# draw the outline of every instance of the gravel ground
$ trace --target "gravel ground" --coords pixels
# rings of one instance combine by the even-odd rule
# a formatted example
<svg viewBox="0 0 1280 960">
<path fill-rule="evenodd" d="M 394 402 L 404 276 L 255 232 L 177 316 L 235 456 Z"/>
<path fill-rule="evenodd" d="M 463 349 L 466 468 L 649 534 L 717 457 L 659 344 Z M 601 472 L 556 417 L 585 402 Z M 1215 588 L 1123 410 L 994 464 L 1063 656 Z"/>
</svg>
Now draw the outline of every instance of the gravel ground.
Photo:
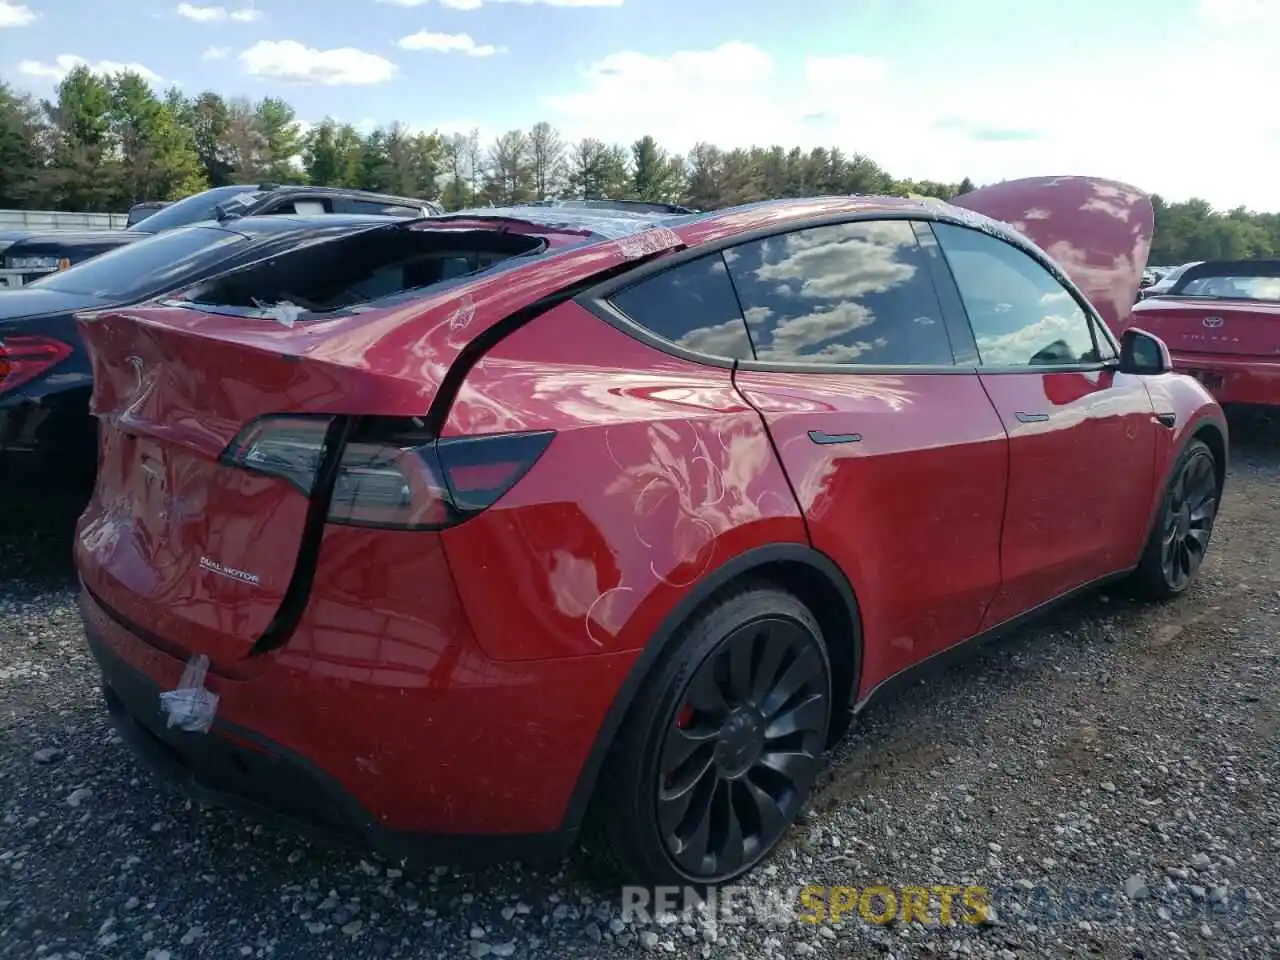
<svg viewBox="0 0 1280 960">
<path fill-rule="evenodd" d="M 1280 815 L 1277 695 L 1280 689 L 1280 431 L 1275 424 L 1237 422 L 1229 490 L 1211 556 L 1194 591 L 1176 603 L 1145 609 L 1118 592 L 1090 598 L 869 712 L 843 747 L 805 820 L 750 882 L 747 900 L 758 908 L 719 919 L 704 912 L 624 923 L 618 890 L 589 877 L 580 863 L 407 877 L 370 858 L 324 848 L 159 790 L 114 735 L 104 715 L 77 619 L 66 556 L 76 497 L 41 490 L 38 511 L 13 504 L 10 483 L 0 524 L 0 957 L 109 958 L 621 957 L 642 953 L 695 957 L 819 956 L 832 957 L 1280 957 Z M 982 924 L 869 923 L 852 914 L 840 925 L 787 922 L 778 905 L 796 905 L 795 888 L 805 885 L 981 885 L 991 891 L 996 911 Z"/>
</svg>

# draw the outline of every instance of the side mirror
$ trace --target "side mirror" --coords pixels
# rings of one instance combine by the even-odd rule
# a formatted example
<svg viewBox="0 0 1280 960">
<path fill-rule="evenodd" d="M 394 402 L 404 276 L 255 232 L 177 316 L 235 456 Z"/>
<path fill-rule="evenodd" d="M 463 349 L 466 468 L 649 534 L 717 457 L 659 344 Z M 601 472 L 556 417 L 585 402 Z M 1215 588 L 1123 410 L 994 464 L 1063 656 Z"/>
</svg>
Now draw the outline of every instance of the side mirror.
<svg viewBox="0 0 1280 960">
<path fill-rule="evenodd" d="M 1120 372 L 1141 375 L 1157 375 L 1171 372 L 1174 368 L 1168 346 L 1159 337 L 1136 328 L 1130 327 L 1123 332 L 1120 339 Z"/>
</svg>

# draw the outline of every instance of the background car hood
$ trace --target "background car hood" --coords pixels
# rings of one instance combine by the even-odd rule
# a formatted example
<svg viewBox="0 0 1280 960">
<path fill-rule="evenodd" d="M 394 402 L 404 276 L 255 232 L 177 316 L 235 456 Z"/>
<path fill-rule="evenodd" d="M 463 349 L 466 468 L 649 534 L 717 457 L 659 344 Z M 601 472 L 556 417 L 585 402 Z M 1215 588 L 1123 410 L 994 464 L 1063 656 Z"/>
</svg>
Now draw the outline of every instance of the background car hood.
<svg viewBox="0 0 1280 960">
<path fill-rule="evenodd" d="M 1154 235 L 1154 211 L 1150 197 L 1141 190 L 1121 182 L 1092 177 L 1060 176 L 1030 178 L 1001 182 L 953 198 L 952 205 L 972 210 L 1008 224 L 1050 256 L 1089 300 L 1113 332 L 1121 328 L 1135 301 Z"/>
<path fill-rule="evenodd" d="M 142 239 L 151 234 L 133 233 L 122 230 L 102 230 L 98 231 L 54 231 L 29 234 L 23 236 L 11 246 L 4 250 L 4 257 L 53 256 L 84 249 L 106 250 Z"/>
</svg>

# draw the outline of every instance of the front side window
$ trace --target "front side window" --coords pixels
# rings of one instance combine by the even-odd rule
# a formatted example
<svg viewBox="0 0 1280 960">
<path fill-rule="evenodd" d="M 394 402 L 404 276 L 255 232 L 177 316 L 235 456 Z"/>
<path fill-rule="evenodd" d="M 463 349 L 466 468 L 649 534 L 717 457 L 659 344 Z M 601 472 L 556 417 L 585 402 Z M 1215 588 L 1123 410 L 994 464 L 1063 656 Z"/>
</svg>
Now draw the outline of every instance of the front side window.
<svg viewBox="0 0 1280 960">
<path fill-rule="evenodd" d="M 758 360 L 813 364 L 902 365 L 953 365 L 954 359 L 944 320 L 924 256 L 909 221 L 894 220 L 858 222 L 811 228 L 754 241 L 725 251 L 725 260 L 738 293 Z"/>
<path fill-rule="evenodd" d="M 358 214 L 412 218 L 419 218 L 424 216 L 423 207 L 418 207 L 365 200 L 348 200 L 347 205 L 347 212 Z"/>
<path fill-rule="evenodd" d="M 239 204 L 252 205 L 265 194 L 256 187 L 246 186 L 229 186 L 207 190 L 175 202 L 129 228 L 141 232 L 154 233 L 215 219 L 218 205 L 234 208 Z"/>
<path fill-rule="evenodd" d="M 1101 362 L 1091 320 L 1074 296 L 1044 267 L 1027 254 L 1007 242 L 979 231 L 942 222 L 932 226 L 953 274 L 972 328 L 983 366 L 1008 367 L 1091 364 Z"/>
<path fill-rule="evenodd" d="M 716 253 L 671 268 L 623 289 L 609 298 L 613 305 L 634 322 L 659 338 L 699 354 L 726 359 L 752 359 L 751 345 L 740 307 L 722 257 Z"/>
</svg>

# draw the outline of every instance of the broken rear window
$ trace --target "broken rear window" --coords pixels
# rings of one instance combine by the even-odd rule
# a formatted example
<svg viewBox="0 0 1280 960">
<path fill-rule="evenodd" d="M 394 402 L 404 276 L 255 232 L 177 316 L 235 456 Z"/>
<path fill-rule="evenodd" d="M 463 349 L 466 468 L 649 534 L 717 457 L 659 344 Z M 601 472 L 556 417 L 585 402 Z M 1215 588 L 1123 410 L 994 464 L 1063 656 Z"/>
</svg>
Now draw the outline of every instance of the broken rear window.
<svg viewBox="0 0 1280 960">
<path fill-rule="evenodd" d="M 545 250 L 546 242 L 540 238 L 508 234 L 495 230 L 417 230 L 398 225 L 360 232 L 347 237 L 304 246 L 219 277 L 191 290 L 185 301 L 208 312 L 307 320 L 383 303 L 405 294 L 486 272 L 513 259 L 535 255 Z"/>
</svg>

